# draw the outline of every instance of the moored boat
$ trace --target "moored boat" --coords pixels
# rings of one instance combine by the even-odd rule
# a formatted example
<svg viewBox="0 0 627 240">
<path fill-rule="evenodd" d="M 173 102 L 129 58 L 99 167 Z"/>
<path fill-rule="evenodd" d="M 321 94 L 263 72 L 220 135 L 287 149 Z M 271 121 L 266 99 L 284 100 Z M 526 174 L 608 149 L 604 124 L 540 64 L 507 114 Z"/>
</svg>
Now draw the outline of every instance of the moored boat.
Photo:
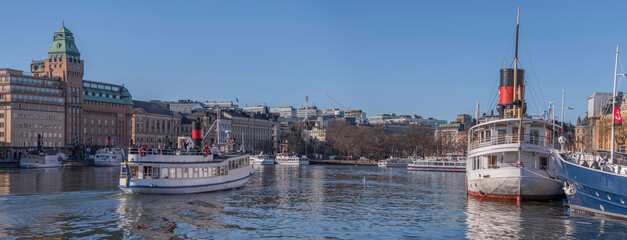
<svg viewBox="0 0 627 240">
<path fill-rule="evenodd" d="M 465 158 L 442 158 L 420 159 L 415 160 L 407 166 L 407 170 L 424 171 L 435 171 L 458 172 L 466 172 L 466 162 Z"/>
<path fill-rule="evenodd" d="M 275 159 L 276 164 L 289 165 L 308 165 L 310 160 L 305 157 L 300 157 L 296 155 L 290 155 L 286 153 L 284 154 L 278 154 Z"/>
<path fill-rule="evenodd" d="M 597 150 L 598 154 L 594 155 L 585 153 L 573 153 L 565 151 L 553 150 L 559 175 L 564 184 L 564 191 L 568 200 L 571 210 L 578 211 L 619 219 L 627 220 L 627 154 L 615 152 L 615 126 L 622 123 L 622 117 L 620 113 L 620 108 L 617 104 L 616 97 L 616 82 L 619 52 L 619 48 L 617 45 L 612 107 L 614 118 L 614 124 L 612 124 L 611 133 L 610 150 Z M 561 143 L 566 142 L 562 139 Z"/>
<path fill-rule="evenodd" d="M 257 155 L 250 156 L 250 163 L 254 165 L 274 165 L 275 163 L 275 159 L 270 155 L 263 154 L 263 152 Z"/>
<path fill-rule="evenodd" d="M 32 152 L 31 154 L 23 155 L 20 161 L 20 166 L 23 168 L 42 168 L 59 167 L 62 161 L 62 157 L 58 155 L 56 151 L 51 151 L 45 152 Z"/>
<path fill-rule="evenodd" d="M 408 158 L 402 158 L 390 157 L 390 158 L 383 160 L 378 161 L 377 165 L 380 167 L 395 167 L 406 168 L 412 161 L 412 159 Z"/>
<path fill-rule="evenodd" d="M 120 162 L 121 164 L 125 158 L 124 153 L 122 148 L 117 147 L 115 148 L 104 148 L 99 150 L 94 157 L 94 165 L 96 166 L 107 167 L 115 167 L 120 166 Z"/>
<path fill-rule="evenodd" d="M 513 68 L 505 68 L 500 70 L 499 104 L 497 106 L 498 116 L 485 116 L 479 119 L 478 106 L 475 115 L 478 123 L 468 130 L 468 161 L 466 173 L 467 181 L 467 193 L 472 196 L 501 199 L 524 200 L 540 200 L 559 199 L 563 197 L 563 191 L 554 166 L 549 164 L 551 150 L 558 147 L 556 135 L 559 131 L 553 120 L 549 121 L 540 117 L 533 117 L 526 114 L 524 70 L 518 68 L 518 32 L 519 26 L 517 18 L 515 55 Z"/>
</svg>

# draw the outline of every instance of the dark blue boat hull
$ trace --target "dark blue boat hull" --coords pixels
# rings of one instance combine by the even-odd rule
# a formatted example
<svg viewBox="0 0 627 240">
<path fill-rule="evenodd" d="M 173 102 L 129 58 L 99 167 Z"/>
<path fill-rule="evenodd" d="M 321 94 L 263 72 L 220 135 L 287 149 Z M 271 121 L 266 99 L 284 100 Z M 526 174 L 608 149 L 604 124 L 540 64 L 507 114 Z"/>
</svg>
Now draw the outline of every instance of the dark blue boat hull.
<svg viewBox="0 0 627 240">
<path fill-rule="evenodd" d="M 615 218 L 627 219 L 627 176 L 623 175 L 615 174 L 577 165 L 557 157 L 556 165 L 565 186 L 571 185 L 574 191 L 566 194 L 568 200 L 571 208 L 576 211 L 582 211 Z"/>
</svg>

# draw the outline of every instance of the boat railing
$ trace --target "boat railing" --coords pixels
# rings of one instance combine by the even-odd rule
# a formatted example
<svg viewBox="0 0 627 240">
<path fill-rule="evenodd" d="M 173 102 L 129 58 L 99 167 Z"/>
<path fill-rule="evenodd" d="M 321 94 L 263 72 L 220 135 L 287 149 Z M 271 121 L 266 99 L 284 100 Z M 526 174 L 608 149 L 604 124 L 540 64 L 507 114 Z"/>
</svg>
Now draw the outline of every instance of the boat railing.
<svg viewBox="0 0 627 240">
<path fill-rule="evenodd" d="M 139 155 L 143 154 L 150 155 L 205 155 L 204 151 L 197 149 L 184 150 L 168 148 L 164 149 L 158 148 L 129 148 L 129 154 L 139 154 Z"/>
<path fill-rule="evenodd" d="M 522 134 L 520 139 L 518 134 L 514 133 L 515 134 L 505 134 L 494 136 L 474 139 L 469 142 L 469 150 L 473 150 L 479 148 L 497 145 L 506 144 L 529 144 L 547 147 L 552 148 L 559 149 L 559 142 L 555 139 L 543 137 L 543 136 L 527 134 Z"/>
</svg>

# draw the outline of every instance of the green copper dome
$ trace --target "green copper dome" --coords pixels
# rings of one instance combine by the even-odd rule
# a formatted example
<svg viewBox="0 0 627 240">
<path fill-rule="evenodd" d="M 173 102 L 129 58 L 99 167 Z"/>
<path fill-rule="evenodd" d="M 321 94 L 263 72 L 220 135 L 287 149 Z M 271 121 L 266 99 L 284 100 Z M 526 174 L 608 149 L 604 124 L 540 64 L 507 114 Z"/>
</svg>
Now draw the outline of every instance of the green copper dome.
<svg viewBox="0 0 627 240">
<path fill-rule="evenodd" d="M 63 27 L 56 31 L 53 38 L 53 43 L 48 53 L 50 59 L 57 58 L 72 58 L 76 60 L 80 60 L 80 53 L 77 48 L 74 41 L 73 33 L 68 29 L 63 26 Z"/>
</svg>

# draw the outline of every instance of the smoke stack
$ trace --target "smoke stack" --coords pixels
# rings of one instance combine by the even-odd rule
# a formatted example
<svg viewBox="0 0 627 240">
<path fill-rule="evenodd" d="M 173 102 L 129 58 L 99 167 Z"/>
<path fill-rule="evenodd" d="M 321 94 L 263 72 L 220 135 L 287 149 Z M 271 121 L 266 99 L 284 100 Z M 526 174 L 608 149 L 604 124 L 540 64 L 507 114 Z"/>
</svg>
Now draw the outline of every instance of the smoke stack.
<svg viewBox="0 0 627 240">
<path fill-rule="evenodd" d="M 519 106 L 522 105 L 521 99 L 524 97 L 520 95 L 524 93 L 524 69 L 517 69 L 517 74 L 516 78 L 517 82 L 517 91 L 516 99 L 514 99 L 514 69 L 509 68 L 505 68 L 500 70 L 500 75 L 499 98 L 499 103 L 497 106 L 497 110 L 502 117 L 505 109 L 511 109 L 513 104 L 515 104 Z"/>
<path fill-rule="evenodd" d="M 199 119 L 192 123 L 192 139 L 196 147 L 197 146 L 200 148 L 202 145 L 202 140 L 203 132 L 201 122 Z"/>
</svg>

